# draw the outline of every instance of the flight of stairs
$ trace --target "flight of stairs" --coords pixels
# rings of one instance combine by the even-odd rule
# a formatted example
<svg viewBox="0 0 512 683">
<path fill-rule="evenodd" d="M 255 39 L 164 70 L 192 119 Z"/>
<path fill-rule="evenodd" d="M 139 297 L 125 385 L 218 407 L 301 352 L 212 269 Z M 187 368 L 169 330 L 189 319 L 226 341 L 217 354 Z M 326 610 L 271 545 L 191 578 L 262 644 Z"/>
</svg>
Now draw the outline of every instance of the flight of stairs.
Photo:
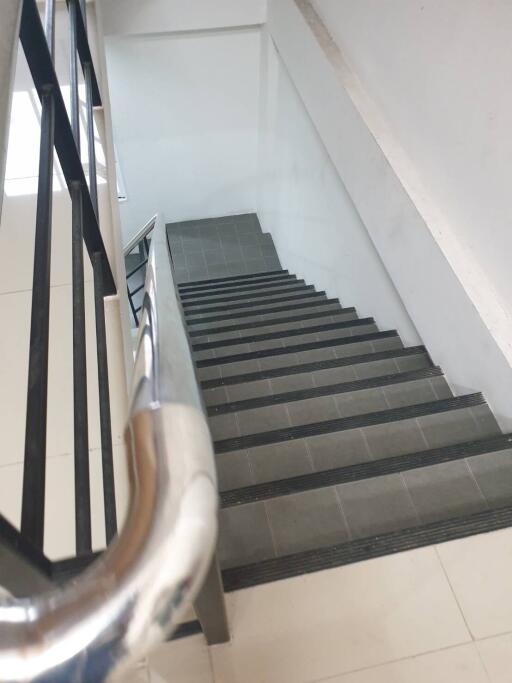
<svg viewBox="0 0 512 683">
<path fill-rule="evenodd" d="M 396 331 L 379 331 L 372 318 L 358 318 L 355 308 L 345 307 L 283 269 L 181 283 L 178 288 L 215 447 L 221 500 L 219 554 L 226 590 L 232 590 L 506 526 L 512 525 L 512 435 L 504 435 L 480 393 L 454 397 L 440 368 L 433 366 L 425 347 L 404 348 Z"/>
</svg>

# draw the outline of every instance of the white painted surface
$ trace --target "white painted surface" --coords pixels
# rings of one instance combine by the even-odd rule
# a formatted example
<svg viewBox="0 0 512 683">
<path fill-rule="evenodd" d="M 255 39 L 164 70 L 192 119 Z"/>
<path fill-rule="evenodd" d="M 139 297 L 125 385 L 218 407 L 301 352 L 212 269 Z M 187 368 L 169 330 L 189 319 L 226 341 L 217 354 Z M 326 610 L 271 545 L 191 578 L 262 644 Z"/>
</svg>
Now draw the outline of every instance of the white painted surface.
<svg viewBox="0 0 512 683">
<path fill-rule="evenodd" d="M 432 199 L 381 113 L 350 69 L 338 48 L 305 0 L 272 0 L 269 4 L 268 27 L 317 130 L 365 226 L 419 333 L 435 361 L 443 367 L 455 392 L 483 391 L 502 426 L 506 428 L 512 424 L 512 409 L 510 399 L 512 392 L 512 320 L 507 306 L 466 242 L 458 239 L 440 205 Z"/>
<path fill-rule="evenodd" d="M 256 198 L 258 91 L 260 38 L 258 29 L 178 35 L 112 38 L 106 43 L 115 140 L 128 198 L 120 205 L 125 241 L 141 227 L 157 210 L 163 213 L 166 222 L 255 211 Z"/>
<path fill-rule="evenodd" d="M 266 0 L 197 0 L 144 0 L 101 0 L 106 35 L 117 34 L 143 34 L 186 31 L 208 30 L 229 27 L 245 26 L 263 24 L 266 16 Z"/>
<path fill-rule="evenodd" d="M 5 255 L 0 282 L 0 303 L 6 323 L 0 337 L 0 354 L 3 360 L 2 379 L 0 383 L 0 428 L 2 432 L 2 449 L 0 459 L 0 512 L 16 526 L 20 524 L 25 431 L 36 198 L 39 119 L 36 94 L 20 49 L 15 80 L 12 115 L 15 125 L 11 125 L 5 187 L 6 191 L 0 225 L 0 250 Z M 56 172 L 53 199 L 48 401 L 47 470 L 44 551 L 53 559 L 75 555 L 73 444 L 71 233 L 71 203 L 68 193 Z M 119 522 L 123 521 L 128 495 L 128 481 L 123 440 L 123 432 L 127 414 L 126 370 L 124 360 L 120 297 L 108 297 L 105 302 L 113 443 Z M 98 395 L 92 270 L 88 254 L 84 253 L 89 432 L 93 547 L 98 550 L 105 545 Z M 103 163 L 99 188 L 99 210 L 102 233 L 116 280 L 121 284 L 121 297 L 124 289 L 124 262 L 118 260 L 120 237 L 114 224 L 110 187 L 107 182 L 109 158 L 102 110 L 95 114 L 98 127 L 98 157 Z M 62 83 L 66 88 L 67 9 L 59 5 L 57 13 L 57 69 Z M 89 23 L 91 34 L 95 33 L 94 13 L 90 12 Z"/>
<path fill-rule="evenodd" d="M 282 265 L 333 297 L 338 297 L 344 306 L 356 306 L 360 317 L 374 316 L 381 329 L 398 329 L 405 343 L 412 345 L 420 343 L 420 339 L 380 258 L 291 80 L 270 36 L 264 31 L 262 35 L 260 146 L 260 162 L 258 214 L 263 230 L 272 234 Z"/>
</svg>

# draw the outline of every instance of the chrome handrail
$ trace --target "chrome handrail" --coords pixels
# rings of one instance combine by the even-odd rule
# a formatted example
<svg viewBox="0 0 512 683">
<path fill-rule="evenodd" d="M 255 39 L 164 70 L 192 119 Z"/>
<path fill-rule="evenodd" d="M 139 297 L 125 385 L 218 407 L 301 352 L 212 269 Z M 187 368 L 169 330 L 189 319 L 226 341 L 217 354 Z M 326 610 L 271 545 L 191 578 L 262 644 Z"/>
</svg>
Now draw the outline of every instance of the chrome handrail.
<svg viewBox="0 0 512 683">
<path fill-rule="evenodd" d="M 123 248 L 123 255 L 127 256 L 154 228 L 156 222 L 159 216 L 156 214 L 149 219 L 149 220 L 128 242 Z"/>
<path fill-rule="evenodd" d="M 59 683 L 74 681 L 97 683 L 124 672 L 156 643 L 167 637 L 198 593 L 210 565 L 216 541 L 218 500 L 212 443 L 202 405 L 172 275 L 164 223 L 157 215 L 149 258 L 134 374 L 129 422 L 125 433 L 131 468 L 132 491 L 128 518 L 119 536 L 90 568 L 64 587 L 42 595 L 27 599 L 5 598 L 0 602 L 0 680 L 12 682 L 31 681 Z"/>
</svg>

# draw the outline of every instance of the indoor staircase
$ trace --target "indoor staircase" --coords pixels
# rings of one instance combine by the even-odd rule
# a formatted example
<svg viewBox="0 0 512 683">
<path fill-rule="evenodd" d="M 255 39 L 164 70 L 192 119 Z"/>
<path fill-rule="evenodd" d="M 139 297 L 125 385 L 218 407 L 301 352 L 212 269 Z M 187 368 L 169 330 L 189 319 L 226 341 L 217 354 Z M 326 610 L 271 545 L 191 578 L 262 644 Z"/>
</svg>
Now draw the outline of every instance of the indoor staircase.
<svg viewBox="0 0 512 683">
<path fill-rule="evenodd" d="M 379 330 L 372 318 L 359 318 L 357 312 L 282 269 L 181 282 L 179 290 L 190 341 L 214 441 L 221 498 L 219 554 L 225 587 L 228 591 L 510 525 L 512 520 L 512 435 L 503 434 L 481 393 L 454 396 L 439 367 L 434 366 L 423 345 L 405 349 L 396 330 Z"/>
</svg>

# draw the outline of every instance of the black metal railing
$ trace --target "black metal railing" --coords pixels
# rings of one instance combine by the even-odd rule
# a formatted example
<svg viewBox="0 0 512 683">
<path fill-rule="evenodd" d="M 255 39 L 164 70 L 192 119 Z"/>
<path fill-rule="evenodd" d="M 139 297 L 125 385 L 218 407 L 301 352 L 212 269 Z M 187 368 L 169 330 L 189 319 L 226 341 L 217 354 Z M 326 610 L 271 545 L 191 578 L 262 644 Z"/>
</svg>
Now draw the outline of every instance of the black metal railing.
<svg viewBox="0 0 512 683">
<path fill-rule="evenodd" d="M 135 327 L 139 326 L 139 313 L 142 307 L 142 296 L 150 250 L 150 235 L 154 229 L 157 218 L 156 214 L 144 225 L 128 243 L 124 248 L 124 254 L 127 266 L 126 278 L 127 282 L 127 292 L 130 309 Z M 138 284 L 132 289 L 130 289 L 130 280 L 138 274 Z M 136 256 L 136 265 L 131 265 L 127 258 L 132 255 Z M 135 297 L 140 293 L 141 304 L 137 304 Z"/>
<path fill-rule="evenodd" d="M 71 232 L 73 351 L 74 467 L 76 555 L 91 553 L 91 506 L 89 472 L 89 433 L 84 278 L 84 242 L 92 264 L 96 326 L 96 344 L 106 537 L 109 542 L 117 532 L 104 301 L 104 296 L 116 294 L 116 287 L 99 226 L 98 200 L 93 109 L 101 105 L 101 98 L 88 40 L 85 0 L 68 0 L 69 31 L 70 117 L 67 112 L 54 64 L 56 0 L 46 0 L 43 25 L 35 0 L 23 0 L 20 27 L 20 40 L 41 105 L 41 121 L 30 336 L 21 529 L 21 537 L 36 551 L 43 552 L 44 531 L 49 336 L 50 332 L 50 287 L 52 236 L 53 157 L 56 150 L 69 193 L 72 207 Z M 88 183 L 81 160 L 78 83 L 80 68 L 84 78 L 87 122 Z"/>
</svg>

